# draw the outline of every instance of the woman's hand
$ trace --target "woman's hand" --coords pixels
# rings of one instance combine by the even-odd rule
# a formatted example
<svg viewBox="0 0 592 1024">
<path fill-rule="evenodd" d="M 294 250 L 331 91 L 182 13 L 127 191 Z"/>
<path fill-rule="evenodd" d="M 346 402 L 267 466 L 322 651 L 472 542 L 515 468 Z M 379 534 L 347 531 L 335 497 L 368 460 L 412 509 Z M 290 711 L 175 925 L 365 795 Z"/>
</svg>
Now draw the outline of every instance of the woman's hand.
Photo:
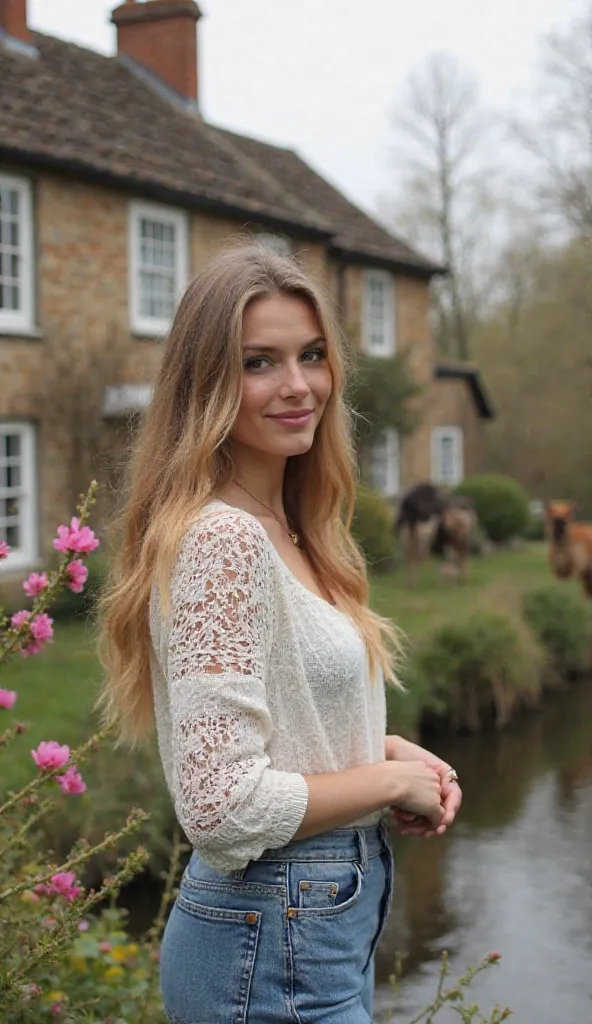
<svg viewBox="0 0 592 1024">
<path fill-rule="evenodd" d="M 457 782 L 451 780 L 449 776 L 450 766 L 440 758 L 423 748 L 400 737 L 391 735 L 386 737 L 385 750 L 386 760 L 422 762 L 438 773 L 440 780 L 440 797 L 444 812 L 441 822 L 436 828 L 425 816 L 413 814 L 401 808 L 393 808 L 393 816 L 402 834 L 422 836 L 427 838 L 443 834 L 454 821 L 462 802 L 462 792 Z"/>
<path fill-rule="evenodd" d="M 439 774 L 435 769 L 426 765 L 421 759 L 405 761 L 397 761 L 396 788 L 396 806 L 399 812 L 408 816 L 412 819 L 425 821 L 430 830 L 438 828 L 443 820 L 444 809 L 441 802 L 441 782 Z"/>
</svg>

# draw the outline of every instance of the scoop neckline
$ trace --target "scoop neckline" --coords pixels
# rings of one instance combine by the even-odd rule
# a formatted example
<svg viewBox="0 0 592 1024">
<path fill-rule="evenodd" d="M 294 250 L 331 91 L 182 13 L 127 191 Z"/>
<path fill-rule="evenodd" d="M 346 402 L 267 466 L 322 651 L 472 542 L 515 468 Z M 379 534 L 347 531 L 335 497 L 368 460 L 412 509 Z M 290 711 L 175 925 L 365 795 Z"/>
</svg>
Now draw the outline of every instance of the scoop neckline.
<svg viewBox="0 0 592 1024">
<path fill-rule="evenodd" d="M 264 533 L 266 540 L 279 564 L 280 567 L 284 572 L 303 592 L 332 610 L 349 619 L 349 617 L 336 606 L 306 586 L 290 568 L 280 555 L 264 527 L 259 521 L 256 516 L 237 506 L 234 506 L 220 498 L 212 498 L 208 505 L 218 503 L 223 505 L 228 508 L 243 514 L 256 522 L 258 526 Z"/>
</svg>

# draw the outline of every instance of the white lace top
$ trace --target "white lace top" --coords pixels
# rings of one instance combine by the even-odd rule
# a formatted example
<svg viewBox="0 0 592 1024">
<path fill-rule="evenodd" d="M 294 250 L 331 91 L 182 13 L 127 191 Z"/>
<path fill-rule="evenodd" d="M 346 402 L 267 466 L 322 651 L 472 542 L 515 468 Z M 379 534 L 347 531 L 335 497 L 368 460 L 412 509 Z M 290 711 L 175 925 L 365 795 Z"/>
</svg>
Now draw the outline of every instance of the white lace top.
<svg viewBox="0 0 592 1024">
<path fill-rule="evenodd" d="M 180 824 L 191 843 L 211 866 L 222 873 L 244 866 L 267 848 L 282 846 L 292 838 L 304 818 L 309 792 L 303 775 L 329 772 L 384 760 L 386 721 L 383 679 L 370 682 L 364 643 L 350 618 L 307 589 L 285 565 L 257 518 L 215 499 L 205 507 L 185 535 L 171 577 L 171 617 L 163 620 L 157 588 L 153 585 L 150 604 L 151 662 L 158 742 L 165 775 Z M 372 824 L 380 818 L 379 812 L 351 824 Z"/>
</svg>

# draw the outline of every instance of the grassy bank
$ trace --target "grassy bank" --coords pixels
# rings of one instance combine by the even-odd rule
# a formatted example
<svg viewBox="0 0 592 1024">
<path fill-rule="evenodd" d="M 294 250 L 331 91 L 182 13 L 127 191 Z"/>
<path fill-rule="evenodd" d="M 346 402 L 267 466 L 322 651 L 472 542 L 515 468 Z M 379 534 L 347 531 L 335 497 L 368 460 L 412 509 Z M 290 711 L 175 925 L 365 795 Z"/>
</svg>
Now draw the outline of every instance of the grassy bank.
<svg viewBox="0 0 592 1024">
<path fill-rule="evenodd" d="M 462 586 L 442 577 L 438 563 L 432 560 L 421 568 L 417 589 L 406 589 L 402 572 L 374 577 L 372 583 L 372 602 L 377 611 L 392 618 L 405 633 L 411 643 L 443 622 L 470 614 L 477 604 L 497 607 L 509 591 L 517 597 L 530 589 L 546 585 L 551 579 L 546 557 L 546 546 L 542 544 L 528 544 L 518 550 L 503 550 L 471 560 L 468 582 Z M 566 589 L 578 590 L 577 583 L 566 582 Z"/>
</svg>

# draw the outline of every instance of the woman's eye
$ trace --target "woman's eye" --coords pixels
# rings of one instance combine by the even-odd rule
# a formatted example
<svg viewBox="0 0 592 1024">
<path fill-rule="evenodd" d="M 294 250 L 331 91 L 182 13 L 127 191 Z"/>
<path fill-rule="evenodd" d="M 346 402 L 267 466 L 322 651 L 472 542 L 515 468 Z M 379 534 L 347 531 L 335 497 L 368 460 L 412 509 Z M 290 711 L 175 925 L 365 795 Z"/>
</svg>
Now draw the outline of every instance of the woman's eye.
<svg viewBox="0 0 592 1024">
<path fill-rule="evenodd" d="M 257 370 L 262 368 L 269 361 L 264 357 L 254 357 L 247 360 L 244 364 L 244 368 L 247 370 Z"/>
<path fill-rule="evenodd" d="M 312 349 L 314 350 L 309 350 L 303 354 L 303 357 L 306 361 L 319 362 L 326 358 L 326 352 L 322 349 Z"/>
</svg>

